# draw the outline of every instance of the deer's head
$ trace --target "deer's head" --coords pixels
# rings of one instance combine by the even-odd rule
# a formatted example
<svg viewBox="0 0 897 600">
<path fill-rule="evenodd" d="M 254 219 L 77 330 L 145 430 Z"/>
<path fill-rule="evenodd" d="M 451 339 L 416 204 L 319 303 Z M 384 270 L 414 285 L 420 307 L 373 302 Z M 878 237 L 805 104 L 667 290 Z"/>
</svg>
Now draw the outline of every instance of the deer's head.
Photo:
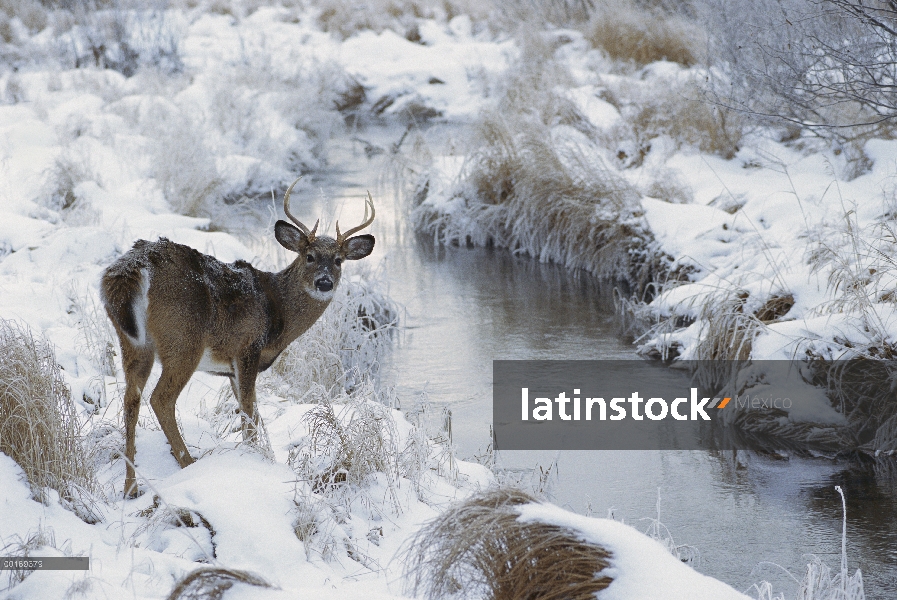
<svg viewBox="0 0 897 600">
<path fill-rule="evenodd" d="M 284 211 L 295 225 L 279 219 L 275 225 L 275 237 L 283 247 L 300 255 L 294 264 L 301 274 L 300 278 L 303 289 L 312 297 L 318 300 L 330 300 L 340 280 L 342 263 L 346 260 L 357 260 L 368 256 L 374 248 L 375 239 L 372 235 L 366 234 L 351 237 L 357 232 L 369 226 L 373 221 L 375 213 L 372 199 L 369 192 L 365 204 L 365 216 L 361 225 L 350 229 L 344 233 L 340 232 L 338 222 L 336 224 L 336 239 L 324 235 L 320 236 L 316 235 L 319 221 L 310 230 L 290 213 L 289 206 L 290 194 L 298 179 L 287 190 L 284 197 Z"/>
</svg>

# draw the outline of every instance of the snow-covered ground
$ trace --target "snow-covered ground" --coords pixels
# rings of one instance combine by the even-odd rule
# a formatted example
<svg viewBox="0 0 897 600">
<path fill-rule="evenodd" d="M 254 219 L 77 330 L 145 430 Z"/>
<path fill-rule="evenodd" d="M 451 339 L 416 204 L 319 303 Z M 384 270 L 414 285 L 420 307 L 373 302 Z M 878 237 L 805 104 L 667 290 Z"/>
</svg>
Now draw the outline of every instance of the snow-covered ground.
<svg viewBox="0 0 897 600">
<path fill-rule="evenodd" d="M 0 70 L 0 318 L 17 320 L 50 339 L 85 430 L 104 451 L 96 455 L 103 492 L 94 509 L 99 522 L 86 524 L 51 494 L 44 505 L 33 498 L 19 466 L 0 454 L 0 543 L 11 553 L 32 538 L 31 555 L 75 554 L 91 557 L 90 573 L 37 571 L 4 593 L 6 598 L 164 598 L 179 579 L 202 564 L 249 571 L 267 580 L 276 590 L 237 585 L 226 597 L 390 598 L 402 592 L 393 555 L 415 528 L 447 504 L 493 482 L 486 468 L 452 458 L 421 422 L 370 399 L 389 397 L 362 382 L 350 393 L 310 377 L 300 364 L 341 355 L 339 335 L 348 317 L 358 317 L 356 298 L 379 294 L 366 271 L 350 272 L 341 296 L 284 367 L 260 379 L 259 408 L 267 430 L 268 450 L 243 447 L 232 432 L 222 378 L 196 374 L 178 404 L 181 429 L 198 462 L 181 471 L 149 409 L 145 405 L 137 433 L 137 466 L 143 496 L 122 501 L 123 469 L 120 427 L 123 377 L 114 338 L 98 301 L 99 273 L 136 240 L 164 236 L 230 262 L 241 258 L 270 269 L 287 263 L 265 234 L 227 233 L 240 197 L 276 193 L 299 172 L 324 166 L 328 138 L 342 127 L 341 106 L 363 85 L 361 109 L 399 117 L 419 105 L 450 119 L 470 120 L 493 101 L 493 83 L 518 53 L 514 42 L 474 34 L 469 18 L 420 22 L 417 43 L 390 32 L 361 32 L 342 42 L 319 30 L 313 17 L 293 9 L 261 8 L 242 18 L 220 12 L 173 10 L 128 16 L 137 72 L 128 77 L 111 68 L 72 68 L 74 59 L 91 62 L 90 21 L 56 33 L 52 17 L 45 28 L 30 30 L 17 15 L 5 24 L 4 58 L 17 67 Z M 611 550 L 615 583 L 603 598 L 736 598 L 741 594 L 680 564 L 656 542 L 624 525 L 535 510 L 526 517 L 568 522 Z M 311 414 L 327 405 L 299 402 L 314 383 L 344 425 L 362 413 L 374 416 L 393 467 L 366 472 L 334 489 L 303 476 L 325 463 L 333 447 L 309 447 Z M 576 93 L 595 119 L 614 116 L 585 86 Z M 705 158 L 686 152 L 669 158 L 681 169 Z M 695 200 L 709 200 L 714 180 L 705 176 Z M 165 38 L 169 54 L 154 56 L 152 42 Z M 702 206 L 720 226 L 733 217 Z M 657 229 L 664 243 L 675 244 L 679 233 Z M 106 56 L 108 63 L 129 58 L 122 47 Z M 644 202 L 649 222 L 665 208 Z M 759 234 L 739 223 L 731 227 L 746 236 Z M 774 201 L 767 198 L 756 207 L 761 212 Z M 362 369 L 371 362 L 363 357 L 353 364 Z"/>
</svg>

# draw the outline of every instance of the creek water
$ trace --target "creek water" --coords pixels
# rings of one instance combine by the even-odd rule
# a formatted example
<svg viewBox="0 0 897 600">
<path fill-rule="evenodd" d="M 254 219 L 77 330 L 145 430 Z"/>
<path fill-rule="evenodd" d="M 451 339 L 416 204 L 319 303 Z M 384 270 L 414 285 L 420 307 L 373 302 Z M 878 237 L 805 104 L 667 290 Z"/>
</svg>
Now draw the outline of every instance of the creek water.
<svg viewBox="0 0 897 600">
<path fill-rule="evenodd" d="M 433 405 L 451 409 L 453 438 L 459 458 L 470 458 L 487 448 L 492 414 L 492 360 L 497 359 L 636 359 L 633 345 L 620 336 L 607 290 L 588 276 L 496 249 L 436 247 L 432 239 L 415 234 L 407 223 L 408 204 L 384 174 L 390 147 L 403 132 L 387 128 L 368 130 L 333 143 L 330 169 L 311 180 L 315 190 L 295 199 L 296 214 L 335 213 L 346 223 L 360 222 L 366 189 L 375 195 L 378 216 L 371 230 L 378 244 L 370 263 L 379 263 L 390 296 L 404 307 L 403 327 L 381 369 L 383 384 L 395 386 L 401 400 L 425 394 Z M 797 584 L 785 570 L 801 580 L 812 555 L 820 557 L 836 574 L 840 570 L 842 509 L 835 484 L 845 489 L 847 501 L 847 551 L 849 572 L 862 568 L 867 599 L 897 599 L 897 470 L 893 465 L 806 459 L 775 460 L 746 453 L 695 451 L 609 451 L 549 452 L 499 451 L 496 463 L 510 473 L 535 469 L 554 502 L 579 513 L 622 520 L 645 532 L 658 517 L 676 543 L 691 546 L 699 553 L 695 568 L 753 596 L 751 585 L 766 580 L 789 599 L 797 596 Z M 429 139 L 440 139 L 440 133 L 431 129 Z"/>
</svg>

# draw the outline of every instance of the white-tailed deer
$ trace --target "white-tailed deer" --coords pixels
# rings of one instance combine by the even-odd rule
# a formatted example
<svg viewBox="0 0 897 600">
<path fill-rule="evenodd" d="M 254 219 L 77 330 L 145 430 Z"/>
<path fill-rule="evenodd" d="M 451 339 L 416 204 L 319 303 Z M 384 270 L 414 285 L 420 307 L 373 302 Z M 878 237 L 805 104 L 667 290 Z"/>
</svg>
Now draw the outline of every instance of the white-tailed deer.
<svg viewBox="0 0 897 600">
<path fill-rule="evenodd" d="M 162 237 L 156 242 L 141 240 L 103 272 L 101 284 L 102 300 L 119 337 L 126 382 L 124 409 L 127 466 L 124 491 L 127 497 L 137 493 L 133 464 L 135 457 L 135 433 L 142 392 L 157 357 L 163 370 L 149 401 L 181 468 L 194 462 L 179 432 L 175 414 L 176 400 L 194 372 L 200 370 L 228 377 L 243 414 L 243 439 L 250 440 L 256 435 L 255 384 L 258 373 L 268 368 L 283 350 L 317 320 L 329 304 L 340 280 L 342 260 L 359 260 L 371 254 L 376 239 L 368 234 L 349 237 L 374 222 L 374 205 L 368 193 L 363 223 L 342 234 L 336 223 L 336 238 L 316 235 L 318 223 L 310 230 L 289 212 L 289 197 L 297 179 L 284 194 L 284 211 L 296 226 L 279 219 L 275 225 L 275 237 L 282 246 L 300 255 L 287 268 L 277 273 L 262 272 L 243 260 L 228 264 Z"/>
</svg>

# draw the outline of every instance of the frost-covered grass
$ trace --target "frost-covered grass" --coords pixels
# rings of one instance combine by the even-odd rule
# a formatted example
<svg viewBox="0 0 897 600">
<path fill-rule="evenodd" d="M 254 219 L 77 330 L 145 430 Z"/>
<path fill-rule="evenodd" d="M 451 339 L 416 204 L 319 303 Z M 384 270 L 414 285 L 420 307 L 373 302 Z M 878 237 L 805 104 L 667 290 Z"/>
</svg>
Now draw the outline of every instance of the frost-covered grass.
<svg viewBox="0 0 897 600">
<path fill-rule="evenodd" d="M 57 363 L 52 346 L 45 339 L 37 338 L 27 327 L 12 321 L 0 319 L 0 451 L 14 459 L 23 469 L 36 499 L 50 501 L 54 496 L 86 518 L 93 518 L 90 508 L 98 488 L 96 470 L 88 451 L 82 444 L 81 425 L 68 387 Z"/>
<path fill-rule="evenodd" d="M 808 564 L 804 576 L 801 580 L 789 573 L 799 585 L 798 597 L 802 600 L 866 600 L 862 574 L 859 568 L 850 576 L 847 565 L 848 558 L 846 549 L 847 539 L 847 512 L 846 501 L 844 492 L 840 486 L 835 486 L 835 490 L 840 495 L 842 503 L 842 533 L 841 540 L 840 565 L 838 570 L 833 576 L 831 568 L 827 565 L 817 556 L 812 556 L 812 561 Z M 775 594 L 772 585 L 766 580 L 754 586 L 758 600 L 784 600 L 784 594 Z"/>
<path fill-rule="evenodd" d="M 518 65 L 509 73 L 497 106 L 479 118 L 468 156 L 439 158 L 430 169 L 425 166 L 414 197 L 420 202 L 411 212 L 417 229 L 433 234 L 438 243 L 493 245 L 578 269 L 584 269 L 601 278 L 615 281 L 638 295 L 667 269 L 664 258 L 644 251 L 654 243 L 639 214 L 637 190 L 604 161 L 596 141 L 597 131 L 573 99 L 557 88 L 569 86 L 572 80 L 565 67 L 551 56 L 550 42 L 536 31 L 528 41 Z"/>
<path fill-rule="evenodd" d="M 593 598 L 597 592 L 608 587 L 613 579 L 598 574 L 609 566 L 609 553 L 600 546 L 583 542 L 574 532 L 552 524 L 520 522 L 519 507 L 536 500 L 519 491 L 499 489 L 466 500 L 448 509 L 436 519 L 418 531 L 407 550 L 406 575 L 413 593 L 431 599 L 443 598 L 463 590 L 465 597 L 515 598 L 535 593 L 539 598 Z"/>
<path fill-rule="evenodd" d="M 361 3 L 349 3 L 339 0 L 325 0 L 321 2 L 309 3 L 317 10 L 317 18 L 323 30 L 337 35 L 345 39 L 360 32 L 369 31 L 380 33 L 388 29 L 405 37 L 411 42 L 421 42 L 419 26 L 422 19 L 434 20 L 447 22 L 458 16 L 464 16 L 470 19 L 481 28 L 495 18 L 496 9 L 491 3 L 475 2 L 471 0 L 377 0 Z"/>
<path fill-rule="evenodd" d="M 179 69 L 168 69 L 159 58 L 149 58 L 127 71 L 103 63 L 73 64 L 51 54 L 56 47 L 79 46 L 65 37 L 80 26 L 60 35 L 60 23 L 49 23 L 43 31 L 30 36 L 22 25 L 17 45 L 30 59 L 17 70 L 0 73 L 0 99 L 19 108 L 17 133 L 35 134 L 36 121 L 43 125 L 36 143 L 54 136 L 57 148 L 28 170 L 39 173 L 44 187 L 39 192 L 47 209 L 66 219 L 89 209 L 92 183 L 105 191 L 121 194 L 120 188 L 138 185 L 142 194 L 159 194 L 176 213 L 209 218 L 244 196 L 263 195 L 297 172 L 322 166 L 326 159 L 325 144 L 342 120 L 337 107 L 352 80 L 340 65 L 312 45 L 293 44 L 297 37 L 317 36 L 319 44 L 326 47 L 330 38 L 304 21 L 292 24 L 283 10 L 264 9 L 234 23 L 229 16 L 168 10 L 158 13 L 178 40 Z M 140 11 L 123 6 L 103 9 L 127 19 L 140 18 Z M 100 18 L 104 12 L 88 12 L 82 18 Z M 65 10 L 51 11 L 58 21 Z M 39 63 L 41 48 L 49 54 Z"/>
</svg>

